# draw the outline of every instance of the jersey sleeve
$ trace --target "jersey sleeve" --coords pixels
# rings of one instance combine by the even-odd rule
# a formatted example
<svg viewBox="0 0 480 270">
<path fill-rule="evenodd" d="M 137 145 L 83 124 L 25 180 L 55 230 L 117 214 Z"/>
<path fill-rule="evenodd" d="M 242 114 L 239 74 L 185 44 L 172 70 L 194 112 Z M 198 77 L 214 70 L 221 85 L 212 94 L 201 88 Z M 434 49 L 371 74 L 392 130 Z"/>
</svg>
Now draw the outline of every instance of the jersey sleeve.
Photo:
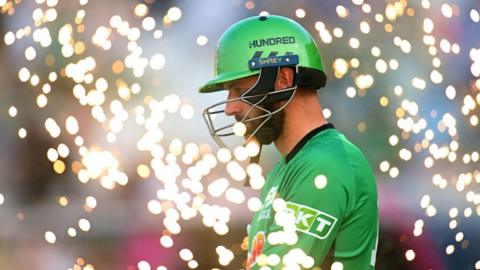
<svg viewBox="0 0 480 270">
<path fill-rule="evenodd" d="M 344 161 L 334 157 L 321 155 L 307 155 L 299 165 L 288 178 L 289 179 L 280 190 L 280 198 L 285 201 L 284 211 L 294 223 L 297 239 L 296 243 L 276 243 L 279 241 L 270 241 L 272 237 L 266 235 L 262 251 L 267 257 L 272 254 L 278 255 L 281 260 L 278 269 L 282 269 L 285 264 L 292 256 L 287 255 L 293 252 L 297 256 L 304 257 L 303 266 L 300 258 L 298 263 L 300 267 L 308 268 L 321 265 L 333 244 L 340 226 L 350 207 L 351 190 L 348 185 L 348 178 L 352 177 L 348 165 Z M 285 227 L 279 224 L 279 219 L 275 218 L 267 232 L 272 233 L 285 231 Z M 261 269 L 259 264 L 250 269 Z M 301 254 L 309 255 L 311 259 L 307 258 Z"/>
</svg>

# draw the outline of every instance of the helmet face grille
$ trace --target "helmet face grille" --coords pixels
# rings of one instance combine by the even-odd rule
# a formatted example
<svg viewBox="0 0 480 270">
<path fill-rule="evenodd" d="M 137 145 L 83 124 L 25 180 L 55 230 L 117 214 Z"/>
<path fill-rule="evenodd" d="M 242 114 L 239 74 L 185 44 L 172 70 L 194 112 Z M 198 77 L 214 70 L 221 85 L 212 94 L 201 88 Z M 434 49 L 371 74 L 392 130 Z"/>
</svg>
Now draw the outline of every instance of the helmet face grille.
<svg viewBox="0 0 480 270">
<path fill-rule="evenodd" d="M 275 91 L 275 83 L 280 67 L 268 67 L 260 70 L 260 74 L 255 84 L 238 98 L 226 100 L 213 105 L 204 110 L 203 115 L 209 129 L 211 135 L 219 146 L 228 148 L 223 138 L 235 135 L 234 128 L 236 122 L 233 118 L 229 122 L 225 121 L 220 126 L 214 122 L 222 122 L 221 120 L 217 120 L 217 116 L 225 114 L 225 108 L 228 103 L 241 101 L 246 103 L 251 106 L 238 122 L 250 127 L 251 130 L 246 134 L 245 141 L 247 142 L 254 137 L 261 144 L 270 144 L 275 138 L 273 131 L 271 119 L 274 114 L 278 113 L 286 107 L 292 99 L 297 88 L 297 85 L 284 89 Z M 279 108 L 274 108 L 273 103 L 282 100 L 288 101 Z"/>
</svg>

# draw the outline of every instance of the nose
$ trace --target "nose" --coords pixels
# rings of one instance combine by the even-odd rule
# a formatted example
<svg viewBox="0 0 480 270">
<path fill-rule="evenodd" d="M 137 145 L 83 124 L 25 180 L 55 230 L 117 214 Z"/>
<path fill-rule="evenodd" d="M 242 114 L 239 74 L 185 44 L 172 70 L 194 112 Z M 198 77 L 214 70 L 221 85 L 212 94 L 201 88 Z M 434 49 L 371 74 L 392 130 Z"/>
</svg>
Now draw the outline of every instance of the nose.
<svg viewBox="0 0 480 270">
<path fill-rule="evenodd" d="M 227 101 L 225 109 L 225 114 L 229 116 L 234 116 L 239 115 L 241 111 L 242 101 L 241 101 L 237 99 L 238 97 L 233 95 L 231 90 L 228 95 Z M 232 101 L 229 100 L 234 100 Z"/>
</svg>

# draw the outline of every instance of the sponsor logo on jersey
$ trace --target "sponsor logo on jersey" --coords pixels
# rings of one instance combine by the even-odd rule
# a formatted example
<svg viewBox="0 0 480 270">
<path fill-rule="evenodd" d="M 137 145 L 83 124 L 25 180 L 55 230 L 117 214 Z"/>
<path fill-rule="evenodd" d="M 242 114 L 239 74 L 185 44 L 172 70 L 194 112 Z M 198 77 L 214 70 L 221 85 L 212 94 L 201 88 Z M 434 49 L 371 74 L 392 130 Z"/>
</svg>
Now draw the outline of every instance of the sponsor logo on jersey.
<svg viewBox="0 0 480 270">
<path fill-rule="evenodd" d="M 256 48 L 266 46 L 271 46 L 281 44 L 294 44 L 295 42 L 295 37 L 291 36 L 285 36 L 281 37 L 274 37 L 262 39 L 252 40 L 248 42 L 249 48 Z"/>
<path fill-rule="evenodd" d="M 263 208 L 265 209 L 269 207 L 273 202 L 277 195 L 278 186 L 273 186 L 269 191 L 267 194 L 266 199 L 265 197 Z"/>
<path fill-rule="evenodd" d="M 252 266 L 256 264 L 256 258 L 261 254 L 264 244 L 266 240 L 265 237 L 265 233 L 262 231 L 258 231 L 252 241 L 252 245 L 251 250 L 248 256 L 247 265 L 247 270 L 249 270 Z"/>
<path fill-rule="evenodd" d="M 271 206 L 274 200 L 278 195 L 277 189 L 278 191 L 278 186 L 274 186 L 272 187 L 271 187 L 265 198 L 259 215 L 258 220 L 266 219 L 270 218 L 271 214 Z"/>
<path fill-rule="evenodd" d="M 324 212 L 312 208 L 307 206 L 290 202 L 287 202 L 286 208 L 285 210 L 288 214 L 292 214 L 295 218 L 295 224 L 297 230 L 303 232 L 320 239 L 326 239 L 330 233 L 335 225 L 337 220 L 337 218 Z"/>
</svg>

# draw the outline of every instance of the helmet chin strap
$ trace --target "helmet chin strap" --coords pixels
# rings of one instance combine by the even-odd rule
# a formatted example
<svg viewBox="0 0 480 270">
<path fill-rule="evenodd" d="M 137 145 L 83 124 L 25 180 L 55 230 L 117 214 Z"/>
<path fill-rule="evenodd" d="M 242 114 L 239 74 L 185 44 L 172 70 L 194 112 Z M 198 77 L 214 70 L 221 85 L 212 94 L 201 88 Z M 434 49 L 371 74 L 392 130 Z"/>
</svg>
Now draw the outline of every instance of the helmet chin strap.
<svg viewBox="0 0 480 270">
<path fill-rule="evenodd" d="M 296 87 L 292 88 L 292 91 L 286 91 L 268 95 L 265 99 L 265 95 L 275 91 L 275 84 L 281 67 L 265 67 L 261 69 L 259 77 L 256 84 L 249 90 L 242 94 L 241 99 L 251 105 L 256 105 L 270 112 L 274 112 L 274 104 L 277 102 L 291 99 L 292 96 Z M 276 138 L 274 129 L 272 116 L 269 116 L 269 119 L 265 121 L 259 129 L 253 135 L 259 144 L 259 150 L 257 155 L 250 158 L 250 164 L 254 163 L 258 164 L 260 159 L 261 151 L 263 145 L 271 144 Z M 243 186 L 250 186 L 250 177 L 248 176 Z M 262 97 L 265 100 L 261 101 Z"/>
<path fill-rule="evenodd" d="M 280 69 L 280 66 L 266 67 L 261 68 L 259 77 L 255 85 L 249 90 L 242 94 L 241 99 L 251 105 L 260 107 L 272 113 L 274 110 L 273 106 L 276 102 L 290 99 L 290 98 L 293 93 L 289 91 L 283 92 L 276 94 L 268 94 L 275 91 L 275 85 Z M 275 138 L 275 131 L 274 133 L 272 118 L 270 117 L 257 131 L 254 135 L 260 145 L 267 145 L 273 142 Z M 268 95 L 266 98 L 265 95 Z"/>
</svg>

